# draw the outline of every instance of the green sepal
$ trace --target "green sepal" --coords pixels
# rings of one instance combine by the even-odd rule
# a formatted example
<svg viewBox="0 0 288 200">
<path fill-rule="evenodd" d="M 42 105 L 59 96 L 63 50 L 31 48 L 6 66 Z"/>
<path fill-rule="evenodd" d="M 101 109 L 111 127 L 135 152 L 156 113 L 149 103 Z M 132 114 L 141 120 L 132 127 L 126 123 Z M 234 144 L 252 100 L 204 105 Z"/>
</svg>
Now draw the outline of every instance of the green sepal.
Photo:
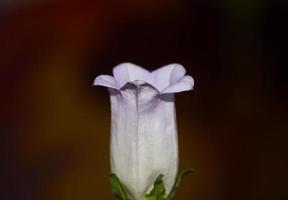
<svg viewBox="0 0 288 200">
<path fill-rule="evenodd" d="M 160 174 L 156 179 L 154 183 L 154 186 L 150 193 L 145 195 L 142 199 L 143 200 L 163 200 L 167 199 L 165 197 L 165 189 L 164 184 L 162 179 L 164 175 L 162 174 Z"/>
<path fill-rule="evenodd" d="M 171 200 L 175 195 L 176 191 L 180 184 L 183 178 L 188 174 L 195 171 L 189 168 L 188 170 L 184 170 L 178 173 L 177 178 L 176 176 L 175 182 L 170 192 L 166 198 L 165 192 L 166 192 L 164 184 L 162 179 L 163 179 L 164 174 L 160 174 L 156 179 L 154 183 L 153 189 L 151 190 L 149 194 L 144 195 L 141 199 L 142 200 Z M 119 179 L 115 174 L 111 174 L 109 178 L 110 178 L 110 182 L 112 186 L 112 191 L 114 195 L 117 200 L 131 200 L 130 196 L 128 192 L 129 192 L 121 182 Z"/>
<path fill-rule="evenodd" d="M 166 198 L 165 200 L 169 200 L 173 198 L 171 197 L 174 197 L 177 189 L 179 186 L 183 178 L 188 174 L 195 171 L 196 170 L 191 169 L 187 169 L 187 170 L 180 171 L 177 176 L 174 184 L 172 188 L 172 189 L 169 194 Z"/>
<path fill-rule="evenodd" d="M 119 179 L 115 174 L 111 174 L 109 177 L 112 188 L 112 191 L 114 195 L 117 200 L 131 200 L 128 196 L 127 191 L 126 193 L 126 189 L 123 185 Z"/>
</svg>

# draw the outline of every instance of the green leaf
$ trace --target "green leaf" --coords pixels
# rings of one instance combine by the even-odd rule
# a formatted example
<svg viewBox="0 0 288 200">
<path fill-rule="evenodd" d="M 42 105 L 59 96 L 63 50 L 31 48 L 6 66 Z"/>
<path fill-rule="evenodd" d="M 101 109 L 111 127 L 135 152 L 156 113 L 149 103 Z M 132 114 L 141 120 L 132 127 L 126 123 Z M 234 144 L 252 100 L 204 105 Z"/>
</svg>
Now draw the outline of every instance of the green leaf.
<svg viewBox="0 0 288 200">
<path fill-rule="evenodd" d="M 145 195 L 142 199 L 143 200 L 165 200 L 165 189 L 162 178 L 163 178 L 163 174 L 160 174 L 156 179 L 154 183 L 154 186 L 150 193 Z"/>
<path fill-rule="evenodd" d="M 174 195 L 175 197 L 176 190 L 179 186 L 181 182 L 184 177 L 185 176 L 190 173 L 195 171 L 192 169 L 187 169 L 189 170 L 184 170 L 178 173 L 177 177 L 176 178 L 175 182 L 171 191 L 165 200 L 170 200 Z"/>
<path fill-rule="evenodd" d="M 114 174 L 111 174 L 109 177 L 111 185 L 112 185 L 112 191 L 117 200 L 130 200 L 130 198 L 129 198 L 125 188 L 122 184 L 118 177 Z"/>
</svg>

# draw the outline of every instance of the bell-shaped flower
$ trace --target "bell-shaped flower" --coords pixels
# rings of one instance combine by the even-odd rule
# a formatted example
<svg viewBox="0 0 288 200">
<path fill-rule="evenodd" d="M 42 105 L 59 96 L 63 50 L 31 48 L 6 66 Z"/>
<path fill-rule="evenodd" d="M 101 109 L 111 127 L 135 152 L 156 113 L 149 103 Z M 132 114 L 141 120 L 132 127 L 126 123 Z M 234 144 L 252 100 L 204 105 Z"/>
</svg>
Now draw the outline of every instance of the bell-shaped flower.
<svg viewBox="0 0 288 200">
<path fill-rule="evenodd" d="M 111 139 L 111 171 L 118 176 L 121 181 L 130 192 L 133 199 L 140 200 L 151 188 L 156 177 L 160 174 L 164 175 L 163 181 L 167 193 L 172 189 L 177 174 L 178 166 L 178 154 L 177 131 L 175 109 L 175 101 L 174 94 L 179 92 L 186 91 L 193 89 L 194 81 L 192 77 L 187 75 L 184 67 L 179 64 L 171 64 L 160 68 L 152 72 L 131 63 L 123 63 L 113 68 L 113 76 L 107 75 L 100 75 L 94 80 L 94 85 L 98 85 L 108 87 L 110 95 L 112 116 Z"/>
</svg>

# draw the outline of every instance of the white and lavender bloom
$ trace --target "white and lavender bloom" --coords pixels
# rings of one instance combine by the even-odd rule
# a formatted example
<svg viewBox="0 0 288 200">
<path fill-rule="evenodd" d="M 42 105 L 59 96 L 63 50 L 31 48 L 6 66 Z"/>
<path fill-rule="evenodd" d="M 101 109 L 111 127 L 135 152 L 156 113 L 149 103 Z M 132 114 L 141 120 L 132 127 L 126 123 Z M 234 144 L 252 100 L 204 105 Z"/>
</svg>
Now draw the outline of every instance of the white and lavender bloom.
<svg viewBox="0 0 288 200">
<path fill-rule="evenodd" d="M 112 173 L 116 174 L 129 191 L 134 199 L 139 200 L 150 190 L 156 177 L 160 174 L 164 175 L 163 181 L 167 192 L 171 191 L 178 171 L 178 153 L 177 132 L 174 94 L 180 92 L 192 90 L 194 85 L 194 81 L 192 77 L 187 75 L 184 67 L 179 64 L 171 64 L 160 68 L 152 72 L 131 63 L 123 63 L 113 68 L 113 76 L 107 75 L 100 75 L 95 79 L 94 85 L 106 86 L 109 90 L 111 104 L 112 120 L 111 135 L 111 169 Z"/>
</svg>

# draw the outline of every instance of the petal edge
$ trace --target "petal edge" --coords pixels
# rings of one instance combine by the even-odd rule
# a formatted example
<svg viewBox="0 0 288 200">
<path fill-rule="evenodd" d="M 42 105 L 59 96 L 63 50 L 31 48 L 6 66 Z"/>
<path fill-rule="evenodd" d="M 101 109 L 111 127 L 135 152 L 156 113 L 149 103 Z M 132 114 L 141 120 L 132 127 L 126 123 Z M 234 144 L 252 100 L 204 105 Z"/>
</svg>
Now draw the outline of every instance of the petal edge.
<svg viewBox="0 0 288 200">
<path fill-rule="evenodd" d="M 168 87 L 164 89 L 161 93 L 161 94 L 174 93 L 178 93 L 180 92 L 192 90 L 194 86 L 194 80 L 191 76 L 187 75 L 183 77 L 175 83 Z"/>
<path fill-rule="evenodd" d="M 101 75 L 97 77 L 96 77 L 93 83 L 94 86 L 102 86 L 115 89 L 119 89 L 118 85 L 116 81 L 113 76 L 107 75 Z"/>
<path fill-rule="evenodd" d="M 152 85 L 153 85 L 150 73 L 149 71 L 137 65 L 130 63 L 121 63 L 113 68 L 113 75 L 115 79 L 118 83 L 120 88 L 126 84 L 126 83 L 135 81 L 137 80 L 146 82 Z"/>
</svg>

